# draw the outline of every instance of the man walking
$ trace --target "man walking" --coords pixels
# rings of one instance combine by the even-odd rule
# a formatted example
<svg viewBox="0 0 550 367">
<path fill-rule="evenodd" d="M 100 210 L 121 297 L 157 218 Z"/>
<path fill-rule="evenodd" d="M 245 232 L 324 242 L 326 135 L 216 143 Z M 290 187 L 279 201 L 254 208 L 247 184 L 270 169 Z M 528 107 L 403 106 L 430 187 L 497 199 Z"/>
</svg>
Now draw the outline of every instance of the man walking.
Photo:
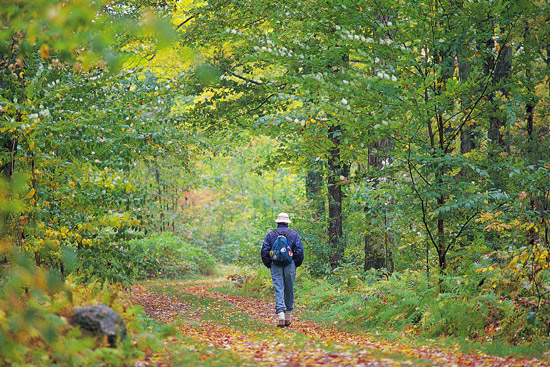
<svg viewBox="0 0 550 367">
<path fill-rule="evenodd" d="M 296 268 L 302 264 L 304 258 L 303 247 L 299 234 L 288 227 L 291 222 L 287 213 L 280 213 L 275 221 L 279 225 L 276 229 L 269 232 L 264 239 L 261 251 L 261 257 L 265 266 L 271 270 L 271 273 L 275 296 L 275 309 L 277 316 L 277 327 L 283 327 L 291 325 L 291 313 L 293 309 L 294 297 L 294 282 L 296 274 Z"/>
</svg>

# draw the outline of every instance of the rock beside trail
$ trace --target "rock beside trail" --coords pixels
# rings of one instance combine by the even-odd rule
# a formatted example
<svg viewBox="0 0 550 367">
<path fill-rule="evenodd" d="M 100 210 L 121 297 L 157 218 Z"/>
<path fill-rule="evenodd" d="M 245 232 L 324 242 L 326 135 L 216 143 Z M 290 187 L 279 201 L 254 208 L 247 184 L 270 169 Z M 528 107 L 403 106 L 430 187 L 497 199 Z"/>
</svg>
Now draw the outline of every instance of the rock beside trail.
<svg viewBox="0 0 550 367">
<path fill-rule="evenodd" d="M 121 318 L 117 313 L 107 306 L 103 305 L 99 305 L 73 309 L 74 314 L 71 319 L 72 324 L 80 327 L 81 331 L 96 336 L 106 335 L 110 347 L 115 348 L 118 340 L 124 340 L 126 336 L 126 326 Z"/>
</svg>

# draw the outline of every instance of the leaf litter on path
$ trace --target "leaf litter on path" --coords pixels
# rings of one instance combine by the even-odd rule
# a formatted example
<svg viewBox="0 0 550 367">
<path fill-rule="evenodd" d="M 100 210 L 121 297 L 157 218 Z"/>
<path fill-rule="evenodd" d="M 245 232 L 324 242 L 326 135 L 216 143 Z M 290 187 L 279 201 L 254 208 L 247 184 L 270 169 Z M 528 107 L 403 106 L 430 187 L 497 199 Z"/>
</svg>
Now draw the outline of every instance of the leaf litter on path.
<svg viewBox="0 0 550 367">
<path fill-rule="evenodd" d="M 183 336 L 191 338 L 206 346 L 223 349 L 233 354 L 235 358 L 231 365 L 298 366 L 502 366 L 508 367 L 533 366 L 550 366 L 548 362 L 532 359 L 516 359 L 509 357 L 490 356 L 477 352 L 466 354 L 439 348 L 409 346 L 398 342 L 385 342 L 371 339 L 367 336 L 345 332 L 332 327 L 321 326 L 309 321 L 303 321 L 294 315 L 292 326 L 282 329 L 274 327 L 273 304 L 259 299 L 230 295 L 215 291 L 211 289 L 226 284 L 224 280 L 209 280 L 145 284 L 132 287 L 132 294 L 137 302 L 143 305 L 148 316 L 177 326 Z"/>
</svg>

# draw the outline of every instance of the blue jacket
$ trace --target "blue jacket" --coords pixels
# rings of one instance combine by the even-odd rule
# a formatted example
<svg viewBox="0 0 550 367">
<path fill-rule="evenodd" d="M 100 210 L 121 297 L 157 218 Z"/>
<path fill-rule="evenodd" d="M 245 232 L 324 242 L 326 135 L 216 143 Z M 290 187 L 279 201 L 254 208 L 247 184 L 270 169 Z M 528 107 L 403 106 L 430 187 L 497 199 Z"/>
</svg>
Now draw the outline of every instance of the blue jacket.
<svg viewBox="0 0 550 367">
<path fill-rule="evenodd" d="M 295 230 L 290 230 L 290 232 L 286 235 L 287 241 L 291 248 L 293 253 L 293 259 L 296 267 L 299 267 L 302 263 L 304 259 L 304 255 L 303 246 L 299 235 Z M 271 264 L 272 262 L 269 253 L 278 236 L 274 230 L 268 233 L 264 239 L 261 251 L 261 255 L 262 261 L 267 268 L 271 268 Z M 283 223 L 279 223 L 277 230 L 281 233 L 287 233 L 289 230 L 288 225 Z"/>
</svg>

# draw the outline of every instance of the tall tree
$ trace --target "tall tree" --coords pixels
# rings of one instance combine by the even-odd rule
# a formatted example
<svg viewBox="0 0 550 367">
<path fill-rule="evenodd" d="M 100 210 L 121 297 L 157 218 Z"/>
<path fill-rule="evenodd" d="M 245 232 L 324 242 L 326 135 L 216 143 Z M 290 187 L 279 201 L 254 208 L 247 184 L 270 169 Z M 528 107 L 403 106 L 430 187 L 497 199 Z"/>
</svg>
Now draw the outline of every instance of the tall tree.
<svg viewBox="0 0 550 367">
<path fill-rule="evenodd" d="M 420 223 L 443 271 L 448 265 L 447 257 L 459 242 L 468 243 L 464 235 L 480 213 L 500 204 L 506 199 L 505 187 L 494 184 L 506 174 L 489 165 L 495 151 L 487 148 L 484 132 L 498 139 L 512 110 L 518 105 L 507 100 L 518 91 L 513 78 L 514 43 L 523 30 L 520 26 L 528 16 L 542 10 L 539 3 L 504 1 L 488 8 L 484 2 L 439 1 L 423 3 L 393 0 L 380 1 L 369 7 L 346 1 L 337 4 L 315 1 L 293 1 L 281 3 L 259 0 L 241 0 L 236 2 L 214 1 L 186 8 L 182 13 L 182 42 L 200 54 L 193 72 L 186 75 L 185 98 L 186 120 L 207 134 L 221 130 L 227 139 L 240 137 L 238 131 L 247 130 L 277 138 L 281 145 L 271 161 L 274 166 L 310 167 L 311 160 L 324 165 L 328 192 L 330 265 L 336 269 L 347 249 L 343 239 L 346 232 L 342 215 L 346 193 L 353 184 L 349 177 L 350 162 L 366 165 L 370 148 L 378 141 L 391 138 L 392 150 L 388 154 L 402 171 L 397 184 L 407 183 L 410 187 L 408 202 L 418 209 Z"/>
<path fill-rule="evenodd" d="M 127 239 L 139 232 L 146 220 L 143 214 L 144 195 L 136 183 L 133 168 L 136 161 L 167 152 L 181 153 L 179 144 L 170 144 L 170 139 L 186 141 L 171 117 L 173 96 L 166 93 L 170 88 L 169 83 L 162 83 L 150 74 L 138 74 L 123 68 L 125 41 L 139 42 L 140 37 L 131 34 L 141 21 L 140 36 L 147 35 L 151 47 L 155 46 L 155 32 L 166 23 L 150 9 L 134 17 L 125 13 L 136 8 L 113 2 L 70 2 L 66 4 L 48 0 L 18 2 L 18 6 L 2 8 L 2 38 L 0 42 L 1 88 L 0 107 L 2 111 L 0 132 L 3 149 L 0 154 L 2 169 L 6 177 L 17 189 L 14 193 L 22 203 L 6 221 L 2 235 L 11 237 L 25 250 L 33 255 L 37 264 L 60 265 L 63 247 L 85 248 L 104 245 L 116 240 Z"/>
<path fill-rule="evenodd" d="M 265 1 L 240 1 L 229 4 L 223 1 L 211 1 L 207 5 L 189 9 L 189 22 L 182 27 L 185 33 L 184 42 L 201 50 L 211 70 L 218 70 L 222 77 L 215 86 L 207 85 L 209 93 L 203 102 L 195 104 L 191 118 L 208 126 L 224 127 L 230 121 L 229 128 L 251 126 L 257 133 L 279 138 L 282 148 L 275 159 L 278 164 L 292 164 L 299 167 L 307 167 L 312 160 L 325 164 L 329 214 L 329 244 L 331 249 L 330 264 L 335 269 L 345 251 L 342 223 L 343 192 L 342 183 L 348 181 L 349 163 L 367 156 L 368 141 L 377 137 L 370 134 L 377 119 L 370 119 L 365 111 L 378 110 L 383 106 L 365 106 L 364 101 L 372 97 L 365 91 L 370 83 L 365 64 L 373 65 L 365 50 L 378 46 L 372 37 L 375 28 L 380 26 L 376 20 L 369 19 L 368 9 L 344 4 L 330 4 L 313 1 L 295 1 L 280 3 Z"/>
</svg>

